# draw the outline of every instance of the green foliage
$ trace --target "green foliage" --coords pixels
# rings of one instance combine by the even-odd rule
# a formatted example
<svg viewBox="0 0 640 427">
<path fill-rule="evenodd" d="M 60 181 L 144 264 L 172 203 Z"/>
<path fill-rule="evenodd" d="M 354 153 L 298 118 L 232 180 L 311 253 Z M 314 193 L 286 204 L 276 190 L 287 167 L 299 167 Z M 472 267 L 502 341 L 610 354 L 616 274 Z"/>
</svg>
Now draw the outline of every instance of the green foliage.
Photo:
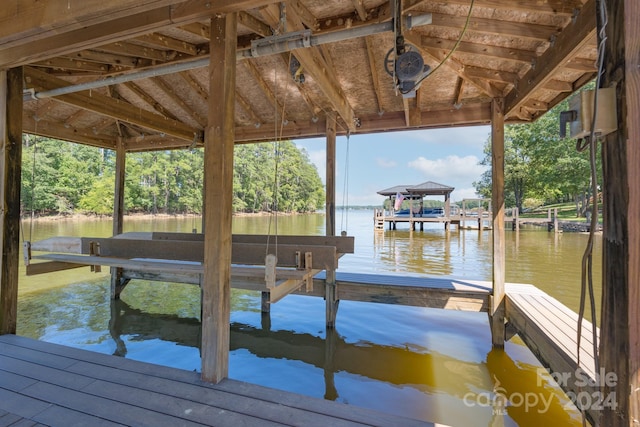
<svg viewBox="0 0 640 427">
<path fill-rule="evenodd" d="M 505 126 L 505 191 L 506 205 L 522 209 L 540 203 L 547 204 L 574 201 L 577 215 L 584 210 L 584 200 L 588 199 L 590 176 L 589 155 L 588 150 L 580 153 L 576 149 L 576 142 L 568 138 L 562 140 L 559 136 L 559 113 L 569 108 L 566 100 L 541 117 L 534 123 Z M 477 192 L 487 198 L 491 198 L 491 168 L 484 173 L 479 181 L 474 183 Z M 491 142 L 490 137 L 485 144 L 484 152 L 485 156 L 481 164 L 491 166 Z M 596 157 L 598 161 L 597 169 L 601 170 L 600 157 L 599 152 Z"/>
<path fill-rule="evenodd" d="M 63 214 L 77 212 L 100 214 L 111 214 L 113 210 L 115 171 L 115 152 L 41 137 L 25 135 L 23 143 L 22 200 L 23 211 L 33 211 L 38 214 Z M 240 145 L 235 148 L 234 187 L 234 211 L 255 212 L 276 208 L 282 211 L 293 212 L 315 211 L 323 206 L 325 193 L 317 171 L 304 150 L 300 150 L 290 141 L 279 142 L 277 156 L 272 143 Z M 125 210 L 129 212 L 162 213 L 201 213 L 203 202 L 203 185 L 204 153 L 202 149 L 172 150 L 126 154 Z M 276 162 L 278 183 L 276 187 Z"/>
</svg>

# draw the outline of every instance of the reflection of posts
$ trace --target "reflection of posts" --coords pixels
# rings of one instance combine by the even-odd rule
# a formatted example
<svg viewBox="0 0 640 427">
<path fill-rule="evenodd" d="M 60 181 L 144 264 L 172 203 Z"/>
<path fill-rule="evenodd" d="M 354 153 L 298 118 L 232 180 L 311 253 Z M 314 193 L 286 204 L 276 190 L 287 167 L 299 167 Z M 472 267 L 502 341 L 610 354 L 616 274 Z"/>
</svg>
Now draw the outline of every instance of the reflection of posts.
<svg viewBox="0 0 640 427">
<path fill-rule="evenodd" d="M 325 385 L 325 390 L 324 399 L 335 401 L 339 396 L 335 384 L 334 375 L 336 370 L 335 367 L 335 356 L 338 338 L 338 334 L 334 328 L 326 328 L 325 347 L 324 373 Z"/>
<path fill-rule="evenodd" d="M 127 349 L 125 344 L 120 335 L 122 334 L 121 317 L 121 307 L 124 303 L 119 299 L 111 299 L 111 315 L 109 323 L 109 330 L 110 334 L 114 341 L 116 345 L 116 349 L 113 354 L 116 356 L 125 357 L 127 353 Z"/>
</svg>

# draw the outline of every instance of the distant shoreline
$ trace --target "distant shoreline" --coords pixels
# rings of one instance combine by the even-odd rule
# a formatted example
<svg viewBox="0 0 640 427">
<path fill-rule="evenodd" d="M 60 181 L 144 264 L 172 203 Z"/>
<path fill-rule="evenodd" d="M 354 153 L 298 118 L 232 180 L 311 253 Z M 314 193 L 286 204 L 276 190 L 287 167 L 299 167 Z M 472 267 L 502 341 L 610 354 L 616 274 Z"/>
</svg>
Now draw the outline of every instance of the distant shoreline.
<svg viewBox="0 0 640 427">
<path fill-rule="evenodd" d="M 94 220 L 99 221 L 112 219 L 112 216 L 108 215 L 80 214 L 61 215 L 54 215 L 34 216 L 32 221 L 37 222 L 75 221 L 80 220 Z M 157 218 L 201 218 L 202 214 L 173 214 L 159 213 L 155 214 L 149 213 L 136 213 L 123 215 L 125 220 L 145 220 Z M 253 217 L 268 216 L 274 214 L 269 212 L 261 212 L 251 213 L 239 212 L 232 215 L 236 217 Z M 322 212 L 292 213 L 293 212 L 278 212 L 277 215 L 282 216 L 297 215 L 316 214 L 320 213 L 325 214 Z M 20 218 L 25 222 L 31 220 L 31 216 L 25 215 Z"/>
</svg>

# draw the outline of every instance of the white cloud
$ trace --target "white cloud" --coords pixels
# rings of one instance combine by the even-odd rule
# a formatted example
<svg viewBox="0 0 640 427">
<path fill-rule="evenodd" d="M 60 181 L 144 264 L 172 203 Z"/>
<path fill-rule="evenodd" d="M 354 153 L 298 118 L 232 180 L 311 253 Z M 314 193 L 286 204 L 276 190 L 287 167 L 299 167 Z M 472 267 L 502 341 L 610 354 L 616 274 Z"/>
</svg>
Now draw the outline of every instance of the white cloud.
<svg viewBox="0 0 640 427">
<path fill-rule="evenodd" d="M 383 168 L 392 168 L 397 166 L 397 162 L 392 160 L 389 160 L 384 158 L 378 157 L 376 160 L 377 165 Z"/>
<path fill-rule="evenodd" d="M 479 159 L 472 155 L 461 157 L 454 155 L 443 158 L 432 160 L 421 156 L 416 159 L 409 162 L 408 166 L 421 172 L 426 180 L 456 187 L 469 187 L 473 181 L 478 181 L 485 170 L 485 166 L 479 165 Z"/>
</svg>

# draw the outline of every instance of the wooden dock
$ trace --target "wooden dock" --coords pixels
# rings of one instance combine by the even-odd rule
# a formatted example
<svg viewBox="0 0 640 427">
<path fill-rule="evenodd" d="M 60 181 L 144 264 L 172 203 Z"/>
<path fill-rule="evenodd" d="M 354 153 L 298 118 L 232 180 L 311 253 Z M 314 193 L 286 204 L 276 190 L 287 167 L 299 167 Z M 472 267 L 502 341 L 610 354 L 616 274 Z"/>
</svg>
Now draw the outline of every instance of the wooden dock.
<svg viewBox="0 0 640 427">
<path fill-rule="evenodd" d="M 386 222 L 389 230 L 396 230 L 398 224 L 408 223 L 410 230 L 415 231 L 417 226 L 422 232 L 424 229 L 424 225 L 435 223 L 443 224 L 446 230 L 449 230 L 451 225 L 455 225 L 459 228 L 473 228 L 481 230 L 486 230 L 491 229 L 491 217 L 484 215 L 476 215 L 454 214 L 447 216 L 439 216 L 435 217 L 429 216 L 417 216 L 412 215 L 406 216 L 398 216 L 389 211 L 377 209 L 374 212 L 374 230 L 384 230 Z M 467 223 L 472 223 L 474 226 L 468 226 Z"/>
<path fill-rule="evenodd" d="M 582 396 L 589 396 L 589 400 L 592 404 L 587 406 L 587 415 L 593 423 L 599 416 L 598 404 L 594 399 L 605 393 L 594 381 L 598 378 L 596 374 L 592 335 L 593 324 L 585 320 L 582 321 L 582 336 L 580 348 L 580 363 L 578 364 L 577 329 L 578 325 L 578 315 L 556 299 L 532 285 L 506 284 L 506 317 L 508 321 L 508 329 L 518 334 L 540 361 L 555 377 L 563 379 L 558 383 L 573 399 L 575 403 Z M 596 333 L 599 337 L 599 331 L 596 327 Z"/>
<path fill-rule="evenodd" d="M 415 426 L 436 426 L 438 425 L 326 400 L 308 397 L 228 379 L 216 385 L 202 382 L 198 373 L 160 366 L 38 341 L 13 335 L 2 335 L 0 341 L 0 425 L 25 426 L 166 426 L 268 426 L 272 425 L 299 426 L 387 426 L 392 425 Z"/>
</svg>

